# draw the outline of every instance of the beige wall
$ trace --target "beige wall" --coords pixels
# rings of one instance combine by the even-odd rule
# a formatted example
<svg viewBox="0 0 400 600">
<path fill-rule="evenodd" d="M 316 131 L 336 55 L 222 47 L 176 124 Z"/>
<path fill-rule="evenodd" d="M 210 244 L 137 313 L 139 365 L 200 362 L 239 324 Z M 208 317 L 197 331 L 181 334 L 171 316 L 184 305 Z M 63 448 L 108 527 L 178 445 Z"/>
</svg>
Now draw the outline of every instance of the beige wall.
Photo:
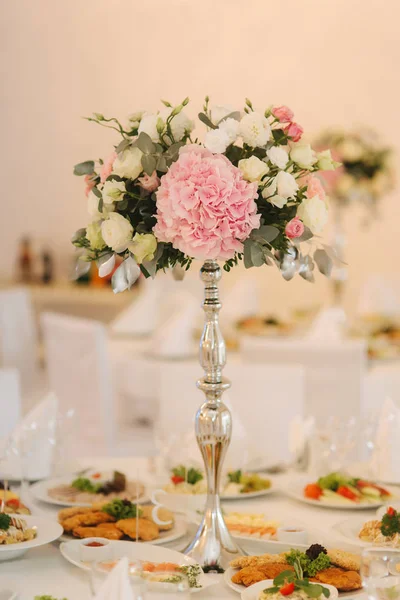
<svg viewBox="0 0 400 600">
<path fill-rule="evenodd" d="M 146 0 L 3 0 L 1 26 L 1 64 L 3 96 L 1 115 L 2 158 L 0 257 L 0 276 L 12 273 L 17 237 L 26 232 L 32 233 L 40 243 L 52 244 L 59 257 L 59 267 L 67 265 L 70 254 L 69 237 L 74 230 L 86 222 L 85 201 L 81 181 L 71 175 L 73 163 L 107 153 L 115 136 L 79 118 L 94 111 L 122 117 L 138 108 L 156 109 L 159 96 L 177 102 L 189 94 L 195 115 L 206 92 L 217 102 L 240 105 L 245 94 L 261 107 L 274 103 L 286 103 L 295 111 L 297 120 L 311 133 L 329 124 L 350 125 L 359 121 L 380 129 L 385 140 L 399 149 L 400 129 L 399 41 L 400 3 L 395 0 Z M 389 271 L 397 268 L 399 197 L 398 190 L 383 202 L 380 219 L 367 230 L 360 229 L 360 211 L 348 215 L 349 245 L 348 249 L 351 277 L 348 302 L 353 303 L 359 284 L 371 269 Z M 313 289 L 301 280 L 289 288 L 273 270 L 263 269 L 254 274 L 268 293 L 268 304 L 274 307 L 290 292 L 290 304 L 301 298 L 309 301 L 313 290 L 319 299 L 327 295 L 327 283 L 321 279 Z"/>
</svg>

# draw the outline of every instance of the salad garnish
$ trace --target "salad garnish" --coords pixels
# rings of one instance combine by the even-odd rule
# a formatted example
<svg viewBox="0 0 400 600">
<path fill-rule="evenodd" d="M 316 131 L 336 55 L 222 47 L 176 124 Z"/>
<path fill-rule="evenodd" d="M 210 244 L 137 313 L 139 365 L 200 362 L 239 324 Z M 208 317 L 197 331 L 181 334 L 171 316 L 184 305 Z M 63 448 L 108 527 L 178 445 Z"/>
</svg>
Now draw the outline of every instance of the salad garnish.
<svg viewBox="0 0 400 600">
<path fill-rule="evenodd" d="M 240 470 L 229 472 L 227 475 L 230 483 L 236 483 L 244 486 L 240 489 L 240 493 L 247 493 L 259 491 L 271 488 L 271 482 L 269 479 L 260 477 L 260 475 L 256 474 L 245 474 Z"/>
<path fill-rule="evenodd" d="M 329 598 L 331 592 L 327 588 L 321 585 L 312 583 L 309 582 L 308 578 L 304 578 L 304 572 L 299 555 L 293 559 L 292 564 L 294 568 L 294 571 L 284 571 L 277 576 L 273 581 L 273 586 L 264 590 L 264 593 L 269 594 L 279 593 L 284 596 L 289 596 L 296 590 L 301 590 L 310 598 L 318 598 L 323 595 L 325 598 Z M 286 556 L 289 563 L 288 555 Z M 291 552 L 297 552 L 292 550 Z"/>
<path fill-rule="evenodd" d="M 296 566 L 301 567 L 303 574 L 309 577 L 313 577 L 320 571 L 330 567 L 331 563 L 330 559 L 326 552 L 325 548 L 316 544 L 311 546 L 306 552 L 292 549 L 290 552 L 285 554 L 287 562 L 296 569 Z"/>
<path fill-rule="evenodd" d="M 193 485 L 200 481 L 204 479 L 204 475 L 200 470 L 193 468 L 186 469 L 186 466 L 181 465 L 172 469 L 171 481 L 176 485 L 183 482 L 186 482 Z"/>
<path fill-rule="evenodd" d="M 142 513 L 141 509 L 137 507 L 137 505 L 128 500 L 115 499 L 107 504 L 103 506 L 101 510 L 106 513 L 118 520 L 140 517 Z"/>
<path fill-rule="evenodd" d="M 386 537 L 392 536 L 396 534 L 396 533 L 400 533 L 400 514 L 393 507 L 389 507 L 386 512 L 382 518 L 381 523 L 381 533 Z"/>
<path fill-rule="evenodd" d="M 115 492 L 123 492 L 126 488 L 126 479 L 124 474 L 117 471 L 114 471 L 112 480 L 95 483 L 91 479 L 83 477 L 79 477 L 72 482 L 71 486 L 80 491 L 96 494 L 98 493 L 107 494 Z M 101 477 L 101 473 L 96 473 L 92 475 L 92 479 L 98 479 Z"/>
<path fill-rule="evenodd" d="M 320 477 L 316 483 L 311 483 L 305 486 L 304 491 L 305 498 L 322 501 L 323 500 L 345 499 L 355 503 L 363 502 L 372 502 L 375 500 L 380 500 L 390 498 L 391 494 L 388 490 L 374 483 L 357 478 L 354 478 L 338 472 L 334 472 L 322 477 Z"/>
<path fill-rule="evenodd" d="M 0 513 L 0 530 L 4 530 L 5 531 L 9 529 L 11 524 L 11 518 L 8 514 L 4 513 Z"/>
</svg>

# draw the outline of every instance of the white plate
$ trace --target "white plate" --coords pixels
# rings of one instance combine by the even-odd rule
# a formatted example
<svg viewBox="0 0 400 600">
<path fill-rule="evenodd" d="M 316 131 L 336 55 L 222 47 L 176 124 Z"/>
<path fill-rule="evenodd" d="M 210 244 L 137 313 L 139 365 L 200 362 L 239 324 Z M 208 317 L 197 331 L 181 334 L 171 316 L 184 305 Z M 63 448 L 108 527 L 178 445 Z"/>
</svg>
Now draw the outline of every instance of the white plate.
<svg viewBox="0 0 400 600">
<path fill-rule="evenodd" d="M 349 541 L 354 545 L 365 548 L 378 545 L 371 542 L 362 541 L 358 536 L 359 532 L 365 523 L 370 520 L 374 520 L 376 517 L 374 515 L 368 518 L 361 518 L 357 517 L 350 518 L 337 523 L 331 529 L 336 533 L 338 533 Z"/>
<path fill-rule="evenodd" d="M 186 534 L 187 530 L 187 524 L 185 519 L 179 517 L 175 517 L 175 523 L 173 529 L 168 531 L 161 531 L 158 539 L 147 542 L 140 541 L 138 545 L 160 545 L 169 543 L 174 541 L 182 537 Z M 66 534 L 62 534 L 61 539 L 62 541 L 69 542 L 76 539 L 71 535 Z M 137 542 L 127 540 L 129 544 L 133 544 Z"/>
<path fill-rule="evenodd" d="M 36 527 L 37 529 L 37 535 L 35 539 L 29 541 L 6 545 L 0 545 L 0 561 L 3 561 L 13 559 L 23 555 L 27 550 L 47 544 L 59 538 L 62 534 L 63 530 L 60 524 L 50 518 L 39 517 L 32 515 L 11 515 L 17 518 L 23 518 L 26 522 L 29 528 Z"/>
<path fill-rule="evenodd" d="M 92 503 L 72 502 L 56 500 L 48 495 L 48 490 L 62 484 L 69 484 L 74 480 L 74 475 L 72 475 L 40 481 L 30 486 L 30 491 L 36 499 L 54 505 L 68 507 L 81 506 L 90 507 Z M 149 502 L 149 497 L 143 496 L 138 499 L 139 504 Z M 93 496 L 93 503 L 97 501 L 95 493 Z"/>
<path fill-rule="evenodd" d="M 366 503 L 342 503 L 328 500 L 324 501 L 314 500 L 304 497 L 304 487 L 313 481 L 308 477 L 304 477 L 302 476 L 297 478 L 293 477 L 288 484 L 284 487 L 282 489 L 286 495 L 296 500 L 316 507 L 337 509 L 342 510 L 364 510 L 377 508 L 385 504 L 390 504 L 391 500 L 381 501 L 383 500 Z"/>
<path fill-rule="evenodd" d="M 273 580 L 270 579 L 256 583 L 242 591 L 241 596 L 241 600 L 258 600 L 260 593 L 265 589 L 273 586 Z M 330 592 L 329 600 L 336 600 L 338 597 L 338 590 L 334 587 L 330 585 L 326 584 L 319 584 L 331 591 Z"/>
<path fill-rule="evenodd" d="M 191 565 L 196 564 L 195 560 L 181 553 L 171 549 L 152 545 L 133 542 L 121 541 L 112 541 L 111 543 L 115 551 L 114 558 L 126 556 L 131 560 L 139 560 L 155 562 L 159 563 L 164 562 L 171 562 L 182 565 Z M 79 568 L 87 570 L 88 566 L 80 560 L 79 551 L 79 547 L 81 540 L 72 540 L 60 545 L 60 551 L 64 558 L 71 563 Z M 218 582 L 215 577 L 202 573 L 199 578 L 199 582 L 202 587 L 191 589 L 191 593 L 195 593 L 216 584 Z"/>
</svg>

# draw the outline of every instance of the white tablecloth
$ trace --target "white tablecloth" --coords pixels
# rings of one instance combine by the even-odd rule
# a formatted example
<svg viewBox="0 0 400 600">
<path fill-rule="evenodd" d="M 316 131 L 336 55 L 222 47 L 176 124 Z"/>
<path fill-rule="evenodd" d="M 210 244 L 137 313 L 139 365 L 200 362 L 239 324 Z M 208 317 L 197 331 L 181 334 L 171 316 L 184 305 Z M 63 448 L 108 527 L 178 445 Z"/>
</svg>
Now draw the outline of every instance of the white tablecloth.
<svg viewBox="0 0 400 600">
<path fill-rule="evenodd" d="M 65 597 L 69 600 L 89 600 L 90 596 L 86 573 L 66 561 L 61 555 L 58 549 L 58 542 L 39 548 L 30 550 L 20 559 L 8 562 L 0 562 L 0 590 L 9 588 L 21 594 L 21 600 L 32 600 L 35 595 L 49 594 L 59 598 Z M 347 547 L 346 543 L 329 530 L 338 521 L 360 514 L 359 512 L 310 507 L 309 505 L 300 503 L 286 497 L 280 491 L 258 499 L 250 499 L 239 502 L 225 502 L 226 510 L 237 510 L 249 512 L 263 512 L 270 517 L 280 520 L 301 522 L 313 531 L 317 529 L 321 532 L 320 541 L 331 547 Z M 133 477 L 139 475 L 146 482 L 154 485 L 155 459 L 122 458 L 118 459 L 101 459 L 89 458 L 80 461 L 82 467 L 96 466 L 101 469 L 117 468 Z M 209 575 L 218 581 L 216 585 L 196 594 L 196 599 L 215 598 L 222 600 L 239 599 L 239 595 L 225 585 L 221 575 Z M 56 518 L 58 508 L 32 500 L 32 511 Z M 169 546 L 181 550 L 186 540 L 179 540 Z M 284 484 L 289 475 L 277 476 L 277 487 Z M 366 510 L 362 513 L 366 518 L 371 518 L 375 511 Z M 242 544 L 249 552 L 254 545 L 247 547 Z M 360 595 L 360 600 L 364 600 L 364 595 Z M 253 550 L 253 555 L 258 552 Z"/>
</svg>

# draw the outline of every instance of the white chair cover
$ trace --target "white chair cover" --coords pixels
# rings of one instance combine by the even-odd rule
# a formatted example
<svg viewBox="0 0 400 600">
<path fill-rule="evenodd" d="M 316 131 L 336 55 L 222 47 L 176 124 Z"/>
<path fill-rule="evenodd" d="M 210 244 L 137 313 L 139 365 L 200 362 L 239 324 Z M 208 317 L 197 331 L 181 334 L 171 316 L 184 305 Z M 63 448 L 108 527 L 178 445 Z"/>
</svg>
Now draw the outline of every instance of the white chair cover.
<svg viewBox="0 0 400 600">
<path fill-rule="evenodd" d="M 365 342 L 353 340 L 334 343 L 315 342 L 304 340 L 283 340 L 259 338 L 244 335 L 241 341 L 243 360 L 252 363 L 261 363 L 267 366 L 290 364 L 296 364 L 302 366 L 305 371 L 305 416 L 314 416 L 319 420 L 331 415 L 344 418 L 360 414 L 361 409 L 363 380 L 365 371 L 366 357 Z M 288 381 L 284 379 L 281 383 L 284 387 Z"/>
<path fill-rule="evenodd" d="M 21 402 L 19 381 L 19 377 L 17 369 L 13 369 L 0 369 L 0 409 L 2 417 L 0 420 L 0 442 L 10 435 L 16 426 L 21 416 Z"/>
<path fill-rule="evenodd" d="M 13 289 L 0 291 L 0 366 L 5 367 L 16 367 L 20 374 L 22 384 L 25 388 L 36 382 L 37 374 L 37 362 L 36 358 L 37 346 L 36 331 L 32 306 L 29 291 L 23 288 L 15 288 Z"/>
<path fill-rule="evenodd" d="M 44 312 L 41 318 L 43 329 L 46 358 L 50 388 L 59 397 L 61 414 L 73 408 L 76 412 L 77 430 L 74 439 L 74 451 L 93 455 L 101 453 L 115 454 L 116 418 L 116 411 L 112 381 L 111 362 L 108 355 L 106 330 L 103 325 L 95 321 Z"/>
<path fill-rule="evenodd" d="M 157 325 L 159 318 L 159 309 L 161 302 L 161 288 L 159 279 L 154 280 L 148 279 L 141 282 L 141 290 L 139 296 L 124 310 L 114 319 L 110 325 L 110 332 L 117 335 L 132 336 L 142 336 L 151 334 Z"/>
</svg>

